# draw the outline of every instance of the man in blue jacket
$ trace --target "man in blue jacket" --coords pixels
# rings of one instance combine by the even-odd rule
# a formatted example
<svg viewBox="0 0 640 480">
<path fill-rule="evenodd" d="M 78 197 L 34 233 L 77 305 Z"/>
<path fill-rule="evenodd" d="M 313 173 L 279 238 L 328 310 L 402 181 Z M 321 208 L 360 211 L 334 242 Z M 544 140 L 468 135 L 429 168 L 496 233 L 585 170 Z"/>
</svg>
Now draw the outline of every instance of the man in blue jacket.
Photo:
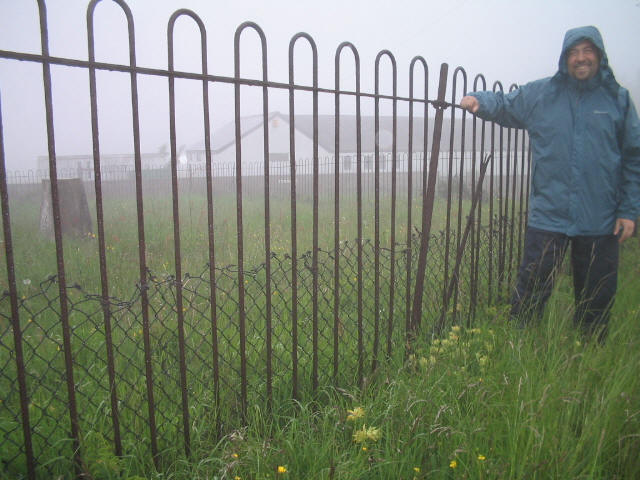
<svg viewBox="0 0 640 480">
<path fill-rule="evenodd" d="M 619 245 L 632 235 L 640 209 L 640 122 L 627 90 L 618 84 L 609 65 L 601 35 L 594 26 L 570 29 L 565 35 L 557 73 L 552 77 L 531 82 L 507 94 L 499 92 L 473 92 L 461 100 L 461 107 L 483 118 L 507 127 L 523 128 L 528 131 L 532 153 L 531 192 L 524 252 L 512 301 L 511 316 L 524 326 L 531 317 L 539 317 L 551 293 L 555 275 L 570 243 L 576 306 L 575 322 L 588 333 L 598 332 L 600 340 L 606 334 L 609 312 L 616 292 Z"/>
</svg>

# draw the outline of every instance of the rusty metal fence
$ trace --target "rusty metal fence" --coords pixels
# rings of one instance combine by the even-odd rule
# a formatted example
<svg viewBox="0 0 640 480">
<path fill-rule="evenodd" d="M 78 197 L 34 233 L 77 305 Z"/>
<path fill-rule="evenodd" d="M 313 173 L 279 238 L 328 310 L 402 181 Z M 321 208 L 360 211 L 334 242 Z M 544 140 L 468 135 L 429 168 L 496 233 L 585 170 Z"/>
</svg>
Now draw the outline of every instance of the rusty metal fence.
<svg viewBox="0 0 640 480">
<path fill-rule="evenodd" d="M 168 69 L 138 67 L 133 33 L 134 19 L 124 0 L 113 0 L 121 7 L 129 28 L 129 65 L 100 63 L 94 56 L 93 12 L 98 0 L 90 1 L 87 14 L 88 61 L 49 55 L 45 2 L 39 0 L 42 54 L 0 50 L 0 58 L 42 65 L 54 229 L 55 272 L 46 278 L 32 280 L 26 292 L 17 276 L 14 237 L 0 106 L 0 185 L 7 288 L 0 298 L 0 426 L 3 475 L 44 479 L 70 470 L 85 473 L 107 449 L 116 456 L 144 452 L 142 461 L 162 472 L 177 442 L 186 457 L 198 456 L 201 443 L 243 425 L 250 404 L 269 408 L 283 398 L 311 398 L 322 385 L 360 385 L 382 361 L 394 357 L 402 358 L 412 335 L 431 333 L 442 320 L 471 323 L 478 312 L 507 298 L 513 272 L 519 258 L 527 209 L 530 156 L 526 134 L 472 118 L 468 129 L 466 114 L 456 104 L 468 89 L 466 71 L 458 67 L 451 76 L 450 101 L 441 97 L 448 81 L 446 68 L 441 70 L 440 98 L 429 98 L 427 61 L 415 56 L 409 67 L 409 97 L 397 96 L 395 58 L 386 50 L 376 57 L 375 92 L 360 90 L 360 58 L 355 45 L 344 42 L 335 51 L 335 87 L 320 88 L 315 40 L 303 33 L 293 36 L 289 48 L 289 83 L 272 82 L 267 78 L 266 39 L 258 24 L 240 24 L 234 37 L 235 75 L 215 75 L 208 72 L 206 28 L 195 12 L 178 9 L 168 22 Z M 62 235 L 51 80 L 51 66 L 81 69 L 89 75 L 93 150 L 93 189 L 100 291 L 93 291 L 67 277 L 69 256 L 63 249 L 73 241 Z M 123 290 L 121 278 L 114 288 L 105 221 L 96 71 L 125 72 L 130 80 L 135 166 L 134 173 L 137 246 L 135 279 Z M 264 125 L 268 120 L 270 91 L 289 92 L 290 159 L 288 177 L 288 251 L 274 252 L 269 131 L 263 128 L 263 144 L 261 261 L 247 265 L 246 250 L 253 239 L 245 235 L 243 156 L 240 125 L 241 85 L 261 90 Z M 169 91 L 172 269 L 161 274 L 150 267 L 145 225 L 146 212 L 139 132 L 138 80 L 142 75 L 167 78 Z M 200 249 L 207 251 L 206 265 L 196 274 L 185 273 L 182 245 L 174 85 L 177 78 L 201 83 L 205 148 L 206 227 Z M 212 168 L 209 90 L 216 82 L 233 85 L 235 93 L 235 171 L 232 177 L 235 221 L 234 261 L 228 265 L 220 264 L 216 217 L 229 213 L 217 209 L 219 194 Z M 373 152 L 373 190 L 371 200 L 364 199 L 360 112 L 362 98 L 375 102 L 376 129 L 381 100 L 391 102 L 395 120 L 398 103 L 409 107 L 409 131 L 405 168 L 399 169 L 395 124 L 388 189 L 381 189 L 380 150 Z M 335 97 L 335 159 L 341 152 L 340 124 L 342 96 L 355 99 L 356 139 L 353 210 L 346 222 L 355 227 L 355 239 L 343 239 L 345 215 L 341 183 L 346 178 L 335 161 L 334 172 L 320 172 L 317 135 L 318 94 Z M 314 129 L 310 200 L 299 200 L 295 143 L 296 93 L 300 90 L 313 96 Z M 173 29 L 177 18 L 191 17 L 201 34 L 202 69 L 200 74 L 174 70 Z M 240 39 L 249 29 L 259 36 L 262 47 L 262 80 L 244 79 L 240 71 Z M 298 42 L 307 42 L 313 54 L 313 86 L 295 84 L 293 53 Z M 425 237 L 429 240 L 422 288 L 420 330 L 412 319 L 415 284 Z M 446 112 L 450 119 L 449 145 L 439 168 L 426 152 L 439 159 L 441 122 L 429 136 L 428 124 Z M 346 50 L 355 64 L 355 91 L 341 90 L 340 64 Z M 301 202 L 308 202 L 311 213 L 310 250 L 299 249 Z M 379 92 L 379 63 L 385 58 L 393 65 L 392 95 Z M 434 208 L 441 210 L 441 224 L 420 232 L 414 217 Z M 426 178 L 436 168 L 444 169 L 443 194 L 436 200 Z M 322 181 L 332 184 L 329 206 L 318 201 Z M 413 119 L 420 116 L 424 130 L 420 145 L 414 144 Z M 487 89 L 485 78 L 478 74 L 469 90 Z M 333 208 L 331 224 L 320 224 L 321 210 Z M 415 69 L 422 69 L 424 82 L 414 86 Z M 413 165 L 414 152 L 421 152 L 422 165 Z M 469 176 L 470 193 L 465 193 L 463 175 Z M 364 218 L 370 207 L 374 218 Z"/>
</svg>

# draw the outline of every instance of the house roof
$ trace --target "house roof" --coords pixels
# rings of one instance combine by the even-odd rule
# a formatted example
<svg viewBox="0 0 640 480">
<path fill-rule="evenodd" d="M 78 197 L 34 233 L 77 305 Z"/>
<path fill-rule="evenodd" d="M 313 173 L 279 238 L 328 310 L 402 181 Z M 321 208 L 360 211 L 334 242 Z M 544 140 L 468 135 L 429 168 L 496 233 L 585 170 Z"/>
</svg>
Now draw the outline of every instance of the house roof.
<svg viewBox="0 0 640 480">
<path fill-rule="evenodd" d="M 355 115 L 341 115 L 339 129 L 340 153 L 352 153 L 357 151 L 357 127 Z M 335 148 L 335 115 L 317 115 L 318 145 L 325 150 L 333 152 Z M 212 133 L 211 150 L 214 155 L 235 145 L 235 120 Z M 361 133 L 361 153 L 370 153 L 375 151 L 375 116 L 362 116 L 360 117 Z M 393 116 L 379 116 L 379 151 L 388 152 L 392 151 L 393 141 Z M 409 116 L 396 116 L 396 144 L 397 152 L 408 152 L 409 126 Z M 245 137 L 255 131 L 262 128 L 264 115 L 241 116 L 241 137 Z M 295 115 L 295 130 L 313 140 L 314 115 Z M 424 118 L 416 116 L 413 120 L 413 151 L 424 151 Z M 450 119 L 444 119 L 443 124 L 441 144 L 443 150 L 449 150 L 451 124 Z M 429 149 L 433 134 L 434 119 L 427 119 L 427 140 Z M 268 123 L 276 117 L 289 124 L 289 116 L 278 112 L 273 112 L 268 115 Z M 187 148 L 188 151 L 204 151 L 204 142 L 200 141 Z M 462 119 L 456 119 L 455 136 L 459 137 L 462 127 Z M 471 131 L 471 117 L 467 116 L 467 133 Z M 469 133 L 466 136 L 467 148 L 471 145 Z"/>
</svg>

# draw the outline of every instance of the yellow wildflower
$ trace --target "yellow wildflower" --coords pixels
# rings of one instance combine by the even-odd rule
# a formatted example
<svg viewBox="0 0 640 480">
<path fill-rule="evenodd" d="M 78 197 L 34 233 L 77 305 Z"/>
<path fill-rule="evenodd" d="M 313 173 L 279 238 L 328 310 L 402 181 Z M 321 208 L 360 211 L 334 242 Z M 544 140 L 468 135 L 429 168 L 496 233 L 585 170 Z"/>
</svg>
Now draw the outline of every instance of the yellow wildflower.
<svg viewBox="0 0 640 480">
<path fill-rule="evenodd" d="M 486 459 L 486 457 L 484 455 L 480 454 L 477 457 L 477 459 L 480 461 L 485 461 Z"/>
<path fill-rule="evenodd" d="M 347 410 L 348 415 L 347 416 L 347 421 L 354 421 L 365 416 L 365 410 L 361 407 L 357 407 L 352 410 Z"/>
<path fill-rule="evenodd" d="M 287 473 L 287 468 L 284 466 L 278 466 L 277 469 L 277 473 L 279 474 L 283 474 Z"/>
<path fill-rule="evenodd" d="M 236 459 L 240 457 L 239 456 L 238 453 L 232 453 L 231 456 Z"/>
<path fill-rule="evenodd" d="M 415 467 L 413 468 L 414 472 L 418 473 L 422 472 L 421 471 L 420 467 Z"/>
<path fill-rule="evenodd" d="M 452 460 L 449 465 L 450 468 L 453 469 L 457 468 L 458 464 L 456 460 Z"/>
<path fill-rule="evenodd" d="M 242 480 L 241 477 L 236 475 L 234 478 L 234 480 Z"/>
<path fill-rule="evenodd" d="M 451 331 L 455 333 L 459 333 L 461 331 L 461 327 L 458 325 L 454 325 L 453 327 L 452 325 Z"/>
<path fill-rule="evenodd" d="M 381 433 L 379 429 L 374 427 L 366 427 L 366 425 L 363 425 L 362 429 L 358 430 L 353 434 L 353 438 L 354 442 L 359 443 L 363 443 L 369 440 L 375 442 L 381 438 Z"/>
</svg>

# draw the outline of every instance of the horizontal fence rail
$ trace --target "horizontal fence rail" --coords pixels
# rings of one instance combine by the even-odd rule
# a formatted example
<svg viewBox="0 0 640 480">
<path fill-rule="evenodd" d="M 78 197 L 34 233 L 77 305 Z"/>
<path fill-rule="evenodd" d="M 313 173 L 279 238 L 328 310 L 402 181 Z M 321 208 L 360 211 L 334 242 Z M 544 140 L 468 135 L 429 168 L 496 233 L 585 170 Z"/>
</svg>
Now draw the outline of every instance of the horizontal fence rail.
<svg viewBox="0 0 640 480">
<path fill-rule="evenodd" d="M 458 66 L 450 77 L 443 65 L 438 98 L 429 98 L 429 69 L 425 59 L 416 56 L 409 65 L 409 96 L 398 96 L 398 67 L 392 53 L 384 49 L 375 59 L 375 92 L 361 92 L 360 57 L 354 44 L 343 42 L 335 51 L 335 86 L 320 87 L 316 42 L 306 33 L 295 34 L 289 45 L 288 83 L 268 79 L 267 40 L 261 28 L 250 21 L 239 26 L 234 37 L 234 75 L 210 74 L 207 59 L 207 29 L 197 13 L 181 8 L 168 19 L 167 70 L 137 66 L 133 16 L 125 0 L 114 0 L 127 20 L 129 64 L 106 63 L 95 60 L 94 13 L 98 0 L 90 1 L 87 8 L 88 60 L 50 56 L 45 0 L 39 0 L 41 54 L 0 50 L 0 60 L 27 62 L 41 66 L 48 152 L 38 170 L 7 172 L 0 89 L 0 198 L 3 217 L 4 275 L 0 300 L 0 426 L 3 475 L 13 478 L 52 478 L 71 471 L 84 476 L 108 452 L 118 458 L 136 453 L 147 467 L 163 472 L 177 455 L 193 459 L 203 438 L 217 439 L 245 424 L 250 404 L 269 409 L 282 400 L 312 398 L 322 386 L 359 387 L 386 360 L 405 357 L 415 336 L 439 334 L 446 322 L 471 325 L 476 315 L 506 301 L 520 256 L 527 214 L 531 158 L 527 133 L 486 122 L 462 110 L 457 103 L 469 90 L 505 89 L 499 81 L 489 88 L 480 74 L 469 89 L 466 70 Z M 90 155 L 57 156 L 51 66 L 84 71 L 88 77 L 92 151 Z M 127 75 L 133 153 L 119 156 L 103 154 L 97 74 L 106 70 Z M 166 78 L 168 95 L 169 151 L 155 156 L 155 168 L 145 168 L 149 157 L 141 151 L 139 80 L 149 76 Z M 197 83 L 202 104 L 203 146 L 185 154 L 178 145 L 177 80 Z M 194 23 L 200 37 L 201 66 L 198 74 L 175 70 L 174 25 L 182 17 Z M 233 86 L 233 121 L 223 133 L 212 129 L 210 99 L 217 84 Z M 242 77 L 240 39 L 256 34 L 261 45 L 256 60 L 262 71 L 260 80 Z M 309 46 L 312 85 L 296 85 L 296 46 Z M 249 90 L 259 92 L 261 114 L 249 120 L 240 114 Z M 288 152 L 274 155 L 271 146 L 280 141 L 273 123 L 285 124 Z M 353 90 L 341 89 L 341 66 L 348 61 L 354 64 Z M 274 91 L 286 94 L 288 115 L 270 111 Z M 391 93 L 382 93 L 380 63 L 390 64 Z M 330 124 L 319 112 L 320 97 L 334 101 Z M 86 222 L 76 221 L 70 205 L 85 205 Z M 214 148 L 219 136 L 231 134 L 230 150 Z M 300 113 L 300 95 L 310 100 L 311 112 Z M 373 102 L 373 116 L 361 112 L 365 101 Z"/>
</svg>

